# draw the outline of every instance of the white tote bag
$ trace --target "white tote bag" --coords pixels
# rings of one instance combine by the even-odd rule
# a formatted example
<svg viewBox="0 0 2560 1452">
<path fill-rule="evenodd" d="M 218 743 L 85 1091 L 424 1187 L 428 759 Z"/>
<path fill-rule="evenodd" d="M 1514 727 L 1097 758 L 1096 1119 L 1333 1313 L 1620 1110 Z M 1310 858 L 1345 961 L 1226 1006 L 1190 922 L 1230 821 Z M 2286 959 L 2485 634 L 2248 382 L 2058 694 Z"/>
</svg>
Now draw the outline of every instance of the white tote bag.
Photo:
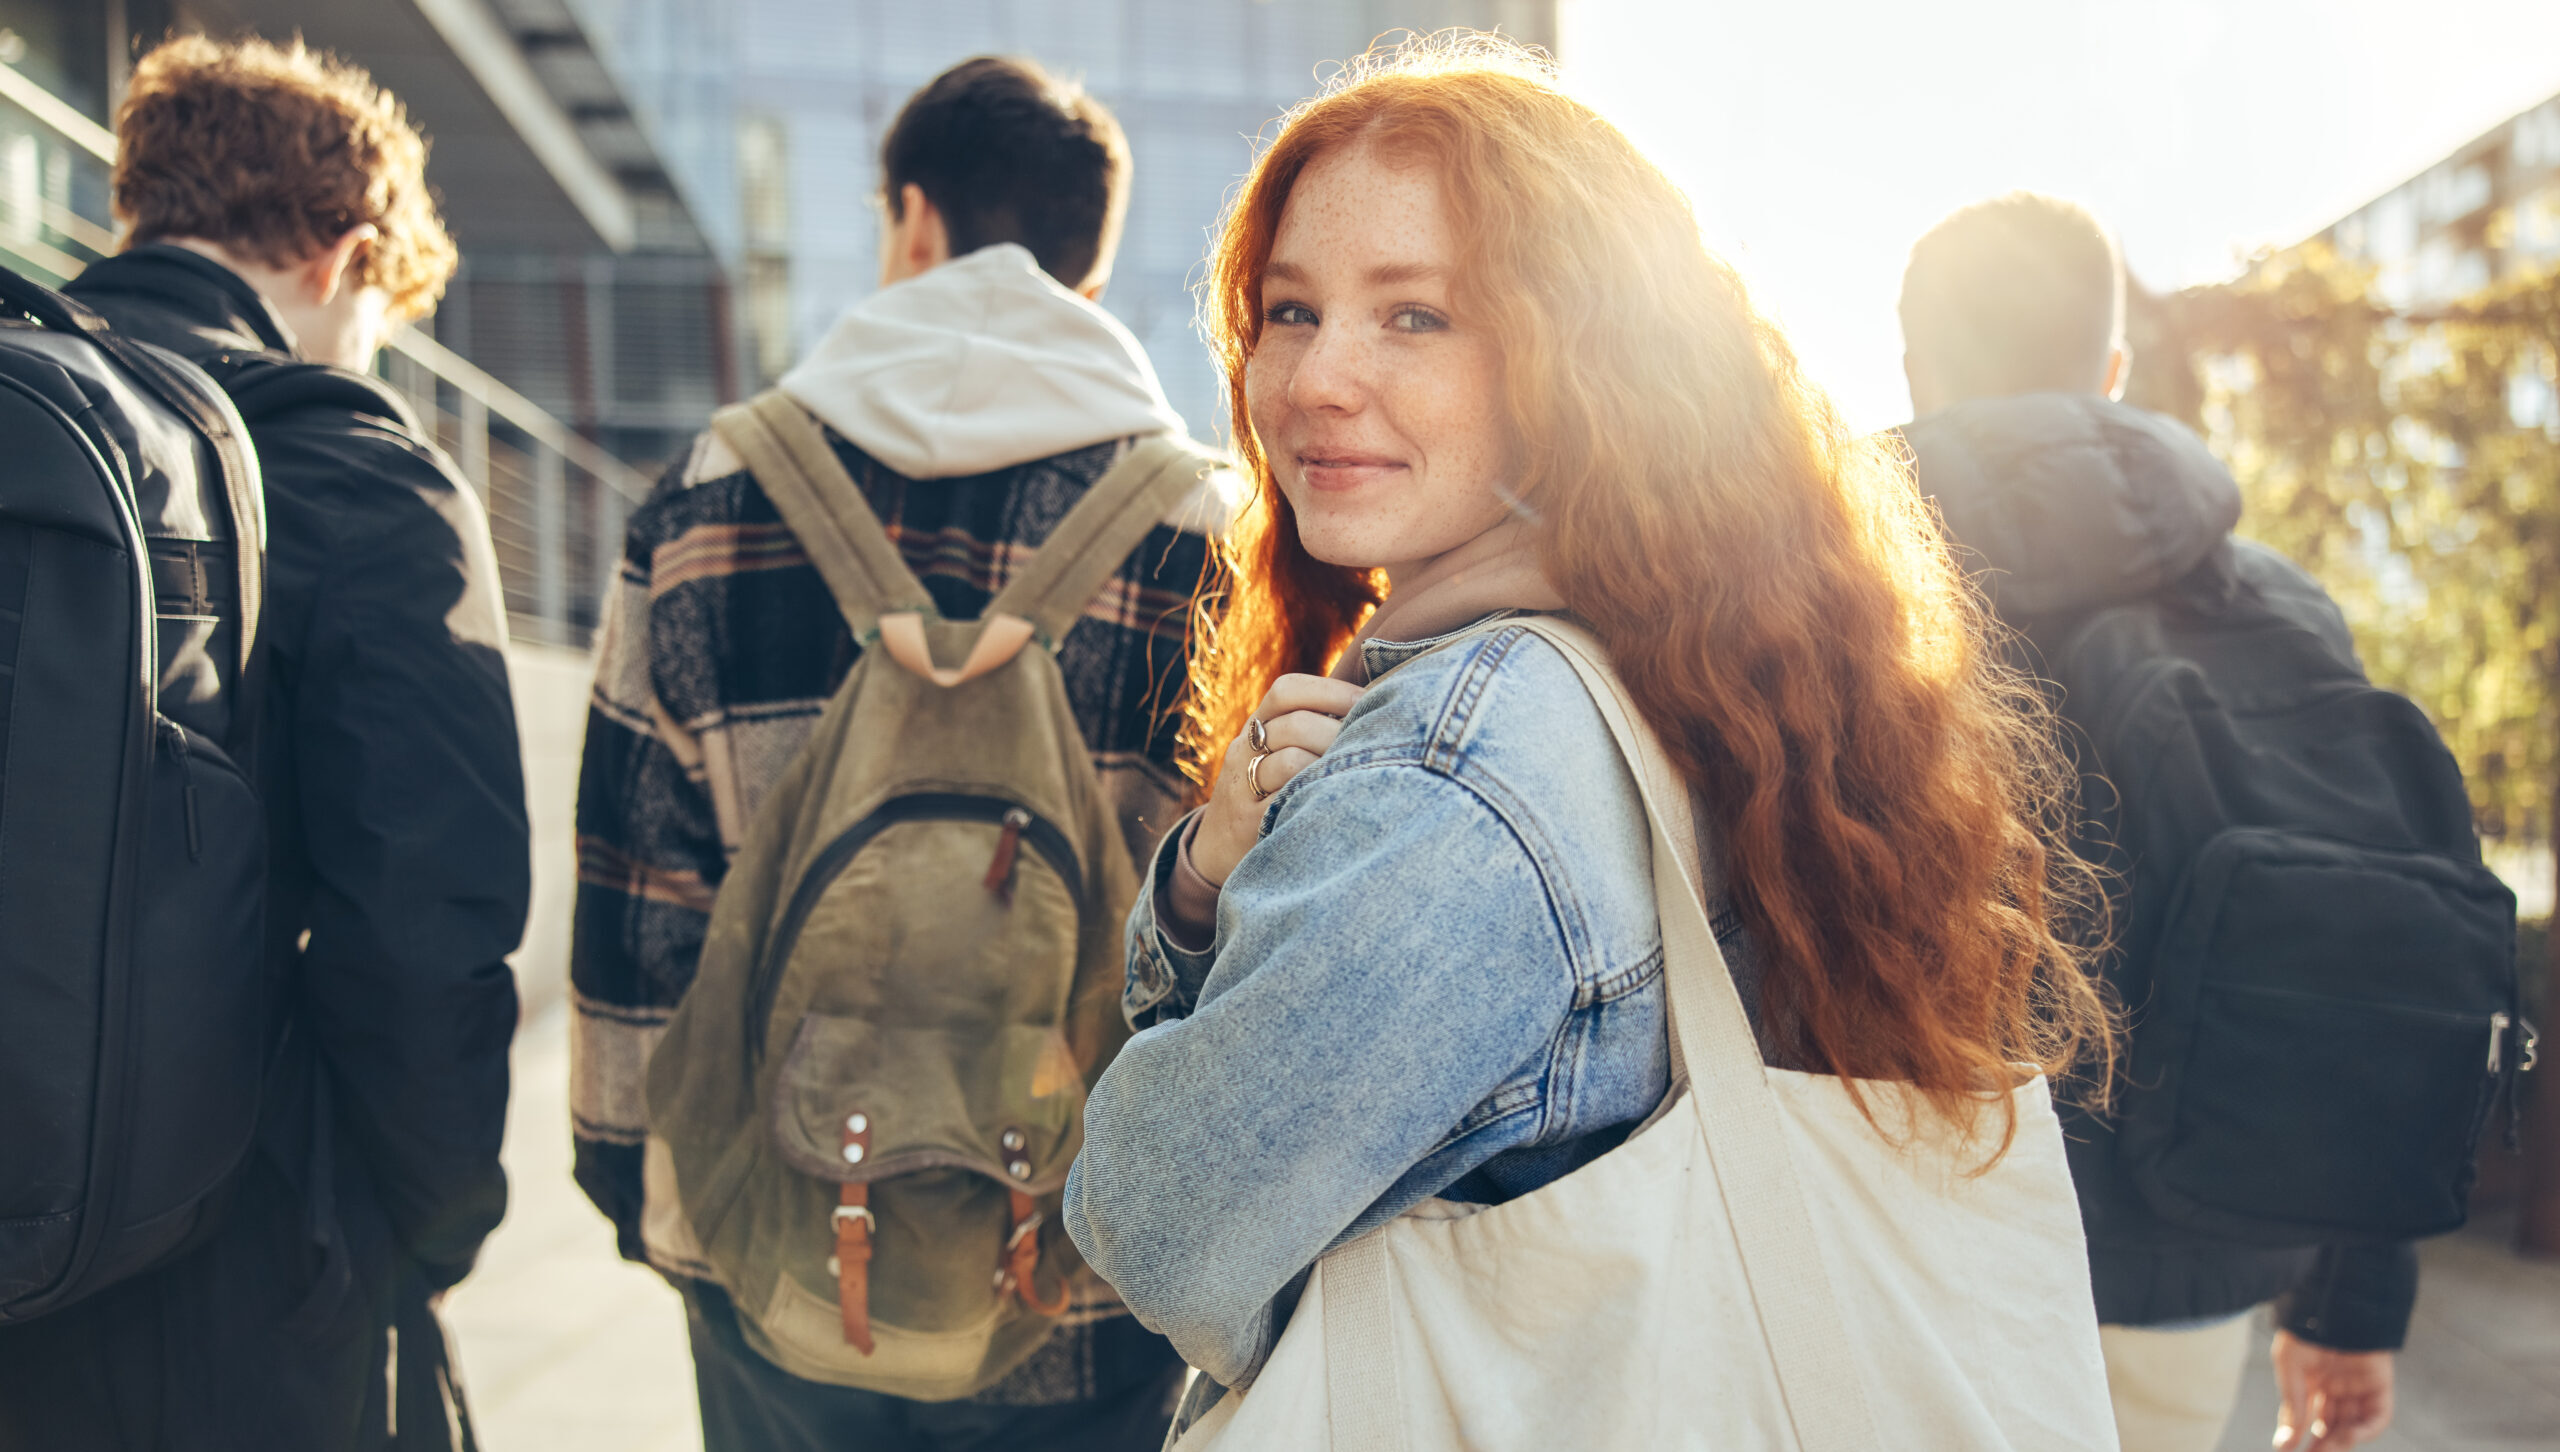
<svg viewBox="0 0 2560 1452">
<path fill-rule="evenodd" d="M 1695 888 L 1688 794 L 1588 632 L 1557 620 L 1520 621 L 1560 648 L 1594 696 L 1641 785 L 1651 826 L 1675 1056 L 1688 1085 L 1622 1146 L 1563 1179 L 1499 1207 L 1427 1204 L 1320 1259 L 1295 1315 L 1248 1393 L 1228 1396 L 1177 1441 L 1178 1452 L 1389 1452 L 1587 1449 L 1825 1452 L 2116 1448 L 2078 1211 L 2045 1081 L 2031 1076 L 2013 1091 L 2015 1142 L 1991 1171 L 1968 1176 L 1987 1150 L 1929 1125 L 1899 1148 L 1866 1121 L 1837 1077 L 1766 1069 Z M 1896 1084 L 1860 1085 L 1888 1125 L 1916 1105 Z"/>
</svg>

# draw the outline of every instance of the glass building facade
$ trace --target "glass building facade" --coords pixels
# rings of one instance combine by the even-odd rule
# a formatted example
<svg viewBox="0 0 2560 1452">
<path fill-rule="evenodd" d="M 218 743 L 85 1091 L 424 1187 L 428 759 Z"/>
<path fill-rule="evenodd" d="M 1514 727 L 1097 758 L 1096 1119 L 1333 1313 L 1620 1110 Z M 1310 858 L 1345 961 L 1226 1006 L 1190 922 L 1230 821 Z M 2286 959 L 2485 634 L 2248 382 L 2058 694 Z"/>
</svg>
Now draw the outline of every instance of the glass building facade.
<svg viewBox="0 0 2560 1452">
<path fill-rule="evenodd" d="M 2560 95 L 2485 133 L 2435 165 L 2356 210 L 2322 234 L 2343 256 L 2374 266 L 2378 291 L 2396 307 L 2423 307 L 2447 303 L 2523 272 L 2541 270 L 2560 261 Z"/>
<path fill-rule="evenodd" d="M 1193 327 L 1192 287 L 1219 209 L 1273 118 L 1320 86 L 1323 71 L 1388 32 L 1463 25 L 1496 30 L 1553 49 L 1556 0 L 945 0 L 930 5 L 854 0 L 573 0 L 731 279 L 745 382 L 766 383 L 811 345 L 841 310 L 876 287 L 878 143 L 906 96 L 950 64 L 980 53 L 1023 54 L 1082 84 L 1113 109 L 1130 136 L 1136 171 L 1126 234 L 1105 302 L 1146 345 L 1185 420 L 1203 437 L 1224 433 L 1223 397 Z"/>
</svg>

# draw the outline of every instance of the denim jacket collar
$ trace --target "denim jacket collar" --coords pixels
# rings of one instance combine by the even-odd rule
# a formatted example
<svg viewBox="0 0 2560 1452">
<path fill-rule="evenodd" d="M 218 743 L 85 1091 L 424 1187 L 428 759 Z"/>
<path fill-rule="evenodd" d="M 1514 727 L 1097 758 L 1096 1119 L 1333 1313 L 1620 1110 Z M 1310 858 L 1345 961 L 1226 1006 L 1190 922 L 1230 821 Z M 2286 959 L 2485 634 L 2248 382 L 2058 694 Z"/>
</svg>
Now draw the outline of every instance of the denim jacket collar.
<svg viewBox="0 0 2560 1452">
<path fill-rule="evenodd" d="M 1515 609 L 1505 609 L 1493 612 L 1455 630 L 1423 639 L 1411 641 L 1363 640 L 1359 645 L 1370 682 L 1374 683 L 1387 672 L 1403 664 L 1437 650 L 1481 629 L 1490 623 L 1538 612 Z"/>
</svg>

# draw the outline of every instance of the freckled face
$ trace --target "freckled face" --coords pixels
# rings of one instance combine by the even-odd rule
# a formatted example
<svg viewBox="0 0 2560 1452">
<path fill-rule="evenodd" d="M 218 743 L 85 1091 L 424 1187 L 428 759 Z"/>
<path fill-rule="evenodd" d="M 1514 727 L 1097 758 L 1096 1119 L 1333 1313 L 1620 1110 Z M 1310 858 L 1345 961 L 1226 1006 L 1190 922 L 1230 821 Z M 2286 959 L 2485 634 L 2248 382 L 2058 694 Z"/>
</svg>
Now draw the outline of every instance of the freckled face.
<svg viewBox="0 0 2560 1452">
<path fill-rule="evenodd" d="M 1285 206 L 1262 284 L 1263 331 L 1246 368 L 1246 395 L 1253 426 L 1310 554 L 1330 564 L 1389 569 L 1420 565 L 1473 539 L 1508 515 L 1499 491 L 1513 473 L 1513 450 L 1500 405 L 1500 364 L 1493 336 L 1453 305 L 1459 250 L 1438 177 L 1427 166 L 1390 164 L 1365 146 L 1320 157 L 1301 174 Z"/>
</svg>

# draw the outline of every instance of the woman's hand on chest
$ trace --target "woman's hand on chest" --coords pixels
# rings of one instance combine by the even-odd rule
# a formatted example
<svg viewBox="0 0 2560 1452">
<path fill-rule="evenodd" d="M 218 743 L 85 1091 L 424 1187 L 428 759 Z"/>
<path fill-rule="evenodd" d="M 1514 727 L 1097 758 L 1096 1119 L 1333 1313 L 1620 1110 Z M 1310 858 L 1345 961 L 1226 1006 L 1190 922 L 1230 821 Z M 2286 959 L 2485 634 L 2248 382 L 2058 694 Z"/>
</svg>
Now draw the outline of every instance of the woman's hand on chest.
<svg viewBox="0 0 2560 1452">
<path fill-rule="evenodd" d="M 1191 865 L 1211 886 L 1222 886 L 1237 864 L 1258 839 L 1262 813 L 1269 797 L 1321 756 L 1332 745 L 1344 718 L 1360 698 L 1363 688 L 1332 677 L 1295 674 L 1279 677 L 1256 709 L 1252 725 L 1230 743 L 1190 846 Z"/>
</svg>

